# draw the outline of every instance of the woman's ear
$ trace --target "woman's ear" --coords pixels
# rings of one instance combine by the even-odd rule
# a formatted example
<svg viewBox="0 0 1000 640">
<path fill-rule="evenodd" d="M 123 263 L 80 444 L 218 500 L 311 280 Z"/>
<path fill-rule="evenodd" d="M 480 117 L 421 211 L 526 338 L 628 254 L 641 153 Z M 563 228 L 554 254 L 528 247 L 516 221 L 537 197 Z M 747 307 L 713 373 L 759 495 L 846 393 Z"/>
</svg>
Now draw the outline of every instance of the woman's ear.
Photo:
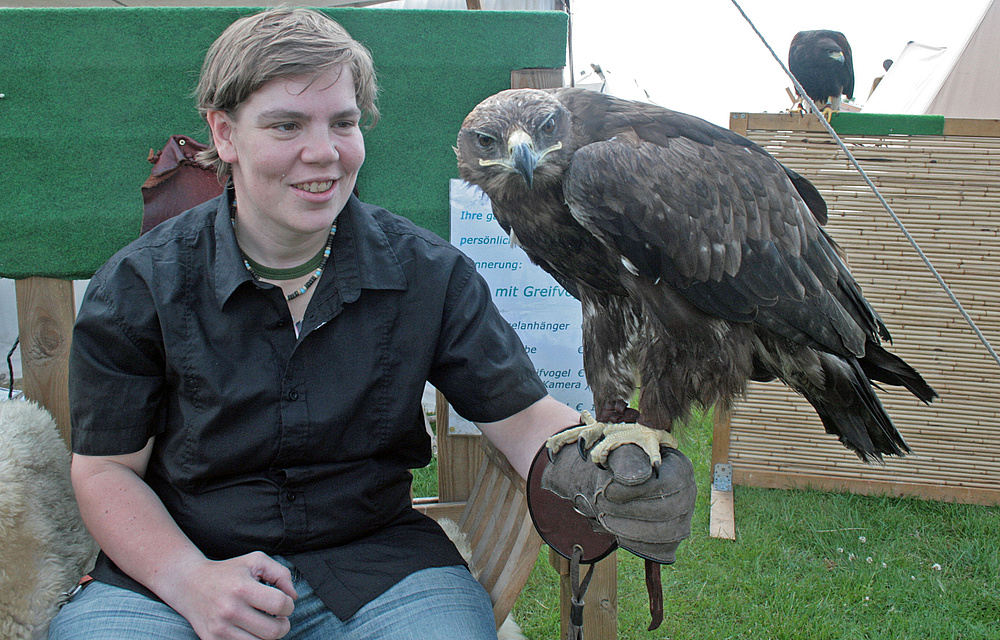
<svg viewBox="0 0 1000 640">
<path fill-rule="evenodd" d="M 230 114 L 224 111 L 218 110 L 211 110 L 206 113 L 206 120 L 209 126 L 211 133 L 219 158 L 224 162 L 232 164 L 238 160 L 235 145 L 232 139 L 234 128 Z"/>
</svg>

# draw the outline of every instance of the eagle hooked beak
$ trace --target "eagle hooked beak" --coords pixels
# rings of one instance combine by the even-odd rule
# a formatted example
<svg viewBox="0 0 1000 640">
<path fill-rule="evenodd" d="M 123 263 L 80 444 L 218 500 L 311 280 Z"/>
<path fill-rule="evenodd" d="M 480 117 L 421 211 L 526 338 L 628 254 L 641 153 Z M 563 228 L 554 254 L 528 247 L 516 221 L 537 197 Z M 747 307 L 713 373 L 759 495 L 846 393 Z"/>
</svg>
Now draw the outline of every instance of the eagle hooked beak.
<svg viewBox="0 0 1000 640">
<path fill-rule="evenodd" d="M 511 165 L 522 177 L 525 181 L 530 191 L 532 187 L 534 170 L 541 158 L 535 151 L 533 142 L 528 134 L 522 130 L 516 130 L 508 140 L 508 149 Z"/>
<path fill-rule="evenodd" d="M 838 51 L 839 52 L 833 52 L 829 54 L 829 57 L 836 60 L 841 63 L 845 63 L 845 57 L 843 53 Z"/>
<path fill-rule="evenodd" d="M 499 165 L 517 173 L 523 178 L 529 190 L 532 188 L 534 170 L 546 155 L 562 148 L 562 143 L 558 142 L 540 153 L 536 152 L 532 139 L 525 131 L 518 129 L 512 133 L 508 140 L 508 158 L 501 160 L 479 159 L 480 166 L 488 166 Z"/>
</svg>

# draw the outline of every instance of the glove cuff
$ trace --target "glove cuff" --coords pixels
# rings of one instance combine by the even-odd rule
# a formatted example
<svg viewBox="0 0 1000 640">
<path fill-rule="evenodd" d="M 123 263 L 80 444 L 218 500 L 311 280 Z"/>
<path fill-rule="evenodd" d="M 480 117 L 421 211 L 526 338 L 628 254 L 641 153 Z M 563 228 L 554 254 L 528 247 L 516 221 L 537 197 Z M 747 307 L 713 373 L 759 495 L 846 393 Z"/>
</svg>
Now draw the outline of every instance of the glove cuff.
<svg viewBox="0 0 1000 640">
<path fill-rule="evenodd" d="M 572 559 L 574 545 L 578 545 L 584 550 L 580 562 L 587 564 L 593 564 L 604 558 L 616 549 L 617 543 L 615 536 L 603 531 L 595 530 L 591 520 L 577 512 L 572 501 L 541 487 L 542 477 L 545 470 L 551 463 L 548 450 L 544 445 L 536 454 L 529 471 L 527 482 L 527 500 L 529 512 L 536 530 L 547 545 L 565 558 Z"/>
</svg>

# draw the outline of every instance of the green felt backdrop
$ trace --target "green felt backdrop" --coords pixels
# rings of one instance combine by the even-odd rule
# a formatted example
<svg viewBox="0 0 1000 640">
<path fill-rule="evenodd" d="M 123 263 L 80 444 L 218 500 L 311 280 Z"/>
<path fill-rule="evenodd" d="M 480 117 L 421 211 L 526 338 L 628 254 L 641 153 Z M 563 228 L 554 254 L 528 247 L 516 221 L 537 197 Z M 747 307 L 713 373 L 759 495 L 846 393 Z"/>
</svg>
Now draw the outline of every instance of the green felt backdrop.
<svg viewBox="0 0 1000 640">
<path fill-rule="evenodd" d="M 191 96 L 206 48 L 231 21 L 256 9 L 199 8 L 0 9 L 0 150 L 0 276 L 18 278 L 36 275 L 60 278 L 87 278 L 114 252 L 139 235 L 142 211 L 141 186 L 149 174 L 148 151 L 163 146 L 170 134 L 184 134 L 206 141 L 208 132 L 195 111 Z M 366 134 L 367 159 L 357 183 L 364 199 L 406 216 L 443 237 L 448 236 L 448 180 L 457 176 L 453 146 L 462 119 L 482 98 L 509 87 L 512 69 L 564 67 L 567 18 L 562 12 L 420 11 L 373 9 L 332 9 L 327 12 L 372 50 L 381 85 L 381 122 Z"/>
<path fill-rule="evenodd" d="M 882 114 L 876 113 L 834 112 L 830 121 L 833 128 L 838 134 L 849 135 L 943 135 L 945 116 L 934 115 Z"/>
</svg>

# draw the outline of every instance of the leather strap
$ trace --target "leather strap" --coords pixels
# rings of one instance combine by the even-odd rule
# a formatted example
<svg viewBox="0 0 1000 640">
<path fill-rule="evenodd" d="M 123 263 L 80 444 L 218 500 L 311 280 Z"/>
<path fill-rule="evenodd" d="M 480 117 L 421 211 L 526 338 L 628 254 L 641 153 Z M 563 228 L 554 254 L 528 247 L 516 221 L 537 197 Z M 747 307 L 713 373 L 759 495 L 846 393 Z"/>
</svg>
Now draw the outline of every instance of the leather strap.
<svg viewBox="0 0 1000 640">
<path fill-rule="evenodd" d="M 652 631 L 658 628 L 662 622 L 663 618 L 663 599 L 661 575 L 661 564 L 649 559 L 645 559 L 645 579 L 649 602 L 651 619 L 651 623 L 647 630 Z"/>
<path fill-rule="evenodd" d="M 591 564 L 581 583 L 579 576 L 580 572 L 580 565 L 584 555 L 584 549 L 579 545 L 574 545 L 572 557 L 570 561 L 570 575 L 571 603 L 569 617 L 568 640 L 583 640 L 583 632 L 582 628 L 583 622 L 584 596 L 588 588 L 594 572 L 595 564 Z"/>
</svg>

